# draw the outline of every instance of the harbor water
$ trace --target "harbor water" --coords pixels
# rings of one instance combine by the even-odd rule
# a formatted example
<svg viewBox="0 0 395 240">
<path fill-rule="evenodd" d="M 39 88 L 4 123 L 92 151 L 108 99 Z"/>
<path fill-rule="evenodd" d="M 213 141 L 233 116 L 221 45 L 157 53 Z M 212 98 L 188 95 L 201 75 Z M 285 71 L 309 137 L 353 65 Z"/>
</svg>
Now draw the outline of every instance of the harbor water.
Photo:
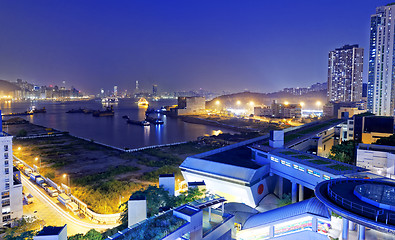
<svg viewBox="0 0 395 240">
<path fill-rule="evenodd" d="M 48 112 L 31 115 L 17 116 L 27 120 L 32 123 L 64 131 L 70 132 L 70 134 L 121 148 L 135 148 L 193 140 L 195 140 L 200 136 L 205 136 L 217 134 L 221 131 L 233 133 L 233 131 L 205 125 L 186 123 L 177 118 L 162 115 L 158 116 L 150 115 L 154 117 L 161 117 L 164 122 L 164 125 L 151 125 L 146 127 L 132 124 L 127 124 L 123 116 L 127 115 L 130 119 L 137 120 L 144 120 L 146 108 L 138 107 L 135 99 L 120 99 L 117 104 L 112 104 L 115 112 L 114 116 L 110 117 L 93 117 L 92 114 L 74 113 L 65 113 L 71 109 L 75 109 L 84 108 L 96 110 L 104 110 L 105 106 L 99 101 L 92 100 L 88 101 L 55 102 L 45 101 L 11 102 L 1 103 L 0 106 L 3 114 L 19 112 L 24 112 L 33 107 L 37 109 L 45 107 Z M 155 102 L 150 102 L 150 107 L 157 109 L 163 106 L 176 104 L 176 100 L 160 100 Z M 7 116 L 2 119 L 7 119 Z"/>
</svg>

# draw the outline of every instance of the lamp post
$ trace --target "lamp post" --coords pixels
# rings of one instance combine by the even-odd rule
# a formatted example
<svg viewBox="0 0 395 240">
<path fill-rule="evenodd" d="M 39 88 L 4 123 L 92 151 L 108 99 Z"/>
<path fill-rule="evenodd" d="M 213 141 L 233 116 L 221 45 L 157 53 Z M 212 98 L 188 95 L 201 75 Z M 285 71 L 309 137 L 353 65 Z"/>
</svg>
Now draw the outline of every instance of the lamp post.
<svg viewBox="0 0 395 240">
<path fill-rule="evenodd" d="M 67 180 L 68 184 L 69 189 L 71 187 L 70 184 L 70 176 L 67 174 L 63 174 L 63 177 L 66 178 L 67 178 L 68 182 Z"/>
<path fill-rule="evenodd" d="M 41 171 L 41 158 L 35 157 L 35 161 L 39 160 L 39 168 Z"/>
</svg>

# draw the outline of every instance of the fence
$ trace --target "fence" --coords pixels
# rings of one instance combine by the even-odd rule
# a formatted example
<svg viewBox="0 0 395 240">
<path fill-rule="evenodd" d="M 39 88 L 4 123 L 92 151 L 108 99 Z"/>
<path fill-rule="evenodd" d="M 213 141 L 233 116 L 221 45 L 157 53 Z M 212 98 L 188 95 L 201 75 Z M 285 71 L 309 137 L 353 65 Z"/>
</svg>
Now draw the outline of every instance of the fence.
<svg viewBox="0 0 395 240">
<path fill-rule="evenodd" d="M 377 209 L 361 205 L 346 199 L 342 197 L 336 193 L 331 189 L 333 185 L 337 184 L 339 182 L 335 181 L 331 181 L 327 186 L 327 190 L 329 197 L 337 203 L 349 210 L 353 212 L 355 212 L 361 215 L 374 220 L 377 222 L 381 221 L 379 220 L 380 216 L 384 214 L 384 210 L 380 209 L 377 210 Z M 386 213 L 384 217 L 385 221 L 386 224 L 390 223 L 394 223 L 395 218 L 395 214 L 390 213 Z M 342 178 L 341 183 L 356 182 L 353 180 L 343 180 Z"/>
<path fill-rule="evenodd" d="M 166 144 L 156 145 L 148 146 L 139 148 L 131 149 L 125 149 L 117 147 L 103 143 L 92 140 L 82 137 L 75 136 L 73 135 L 69 135 L 76 138 L 94 143 L 99 145 L 113 149 L 124 152 L 134 152 L 143 150 L 148 149 L 158 148 L 162 147 L 173 146 L 188 143 L 188 141 L 179 142 Z"/>
</svg>

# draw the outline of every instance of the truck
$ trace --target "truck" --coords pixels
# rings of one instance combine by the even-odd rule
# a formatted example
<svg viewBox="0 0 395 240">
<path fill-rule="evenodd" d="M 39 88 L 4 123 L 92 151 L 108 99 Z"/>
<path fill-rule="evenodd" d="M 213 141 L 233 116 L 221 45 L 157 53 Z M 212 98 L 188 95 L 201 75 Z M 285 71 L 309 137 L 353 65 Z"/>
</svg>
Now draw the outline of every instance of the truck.
<svg viewBox="0 0 395 240">
<path fill-rule="evenodd" d="M 45 181 L 40 175 L 38 178 L 37 176 L 35 180 L 37 184 L 41 186 L 42 183 L 45 183 Z"/>
<path fill-rule="evenodd" d="M 70 202 L 72 201 L 68 202 L 66 205 L 66 208 L 70 210 L 74 215 L 77 215 L 79 211 L 78 209 L 78 205 L 74 202 Z"/>
<path fill-rule="evenodd" d="M 61 194 L 59 194 L 57 198 L 59 202 L 66 206 L 68 202 L 72 202 L 71 201 L 70 197 L 63 193 Z"/>
<path fill-rule="evenodd" d="M 29 175 L 33 172 L 32 171 L 30 168 L 26 168 L 24 172 L 27 176 L 31 176 Z"/>
<path fill-rule="evenodd" d="M 47 187 L 47 190 L 46 190 L 51 197 L 55 197 L 58 196 L 58 191 L 53 187 Z"/>
<path fill-rule="evenodd" d="M 30 174 L 30 180 L 35 182 L 36 180 L 36 178 L 41 177 L 39 173 L 34 173 L 36 172 Z"/>
</svg>

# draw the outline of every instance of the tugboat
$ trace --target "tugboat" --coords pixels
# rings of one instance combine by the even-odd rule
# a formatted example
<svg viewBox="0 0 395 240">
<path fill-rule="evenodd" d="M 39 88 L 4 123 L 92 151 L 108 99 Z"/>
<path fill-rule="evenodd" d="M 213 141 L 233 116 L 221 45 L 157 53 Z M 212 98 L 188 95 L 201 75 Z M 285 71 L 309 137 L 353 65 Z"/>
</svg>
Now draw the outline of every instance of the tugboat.
<svg viewBox="0 0 395 240">
<path fill-rule="evenodd" d="M 132 124 L 144 126 L 150 126 L 150 123 L 149 122 L 144 120 L 145 121 L 140 121 L 128 119 L 127 122 L 128 124 Z"/>
<path fill-rule="evenodd" d="M 146 119 L 146 121 L 150 122 L 151 124 L 160 125 L 164 124 L 164 121 L 162 119 L 158 118 L 154 118 L 147 116 Z"/>
<path fill-rule="evenodd" d="M 35 114 L 36 113 L 46 113 L 46 110 L 44 106 L 42 109 L 37 109 L 34 107 L 33 106 L 31 111 Z"/>
<path fill-rule="evenodd" d="M 109 107 L 105 108 L 107 109 L 103 111 L 99 110 L 93 112 L 92 115 L 95 117 L 111 116 L 114 116 L 114 111 L 112 105 L 109 109 Z"/>
<path fill-rule="evenodd" d="M 89 109 L 84 109 L 83 112 L 85 114 L 92 114 L 94 111 L 95 110 Z"/>
</svg>

